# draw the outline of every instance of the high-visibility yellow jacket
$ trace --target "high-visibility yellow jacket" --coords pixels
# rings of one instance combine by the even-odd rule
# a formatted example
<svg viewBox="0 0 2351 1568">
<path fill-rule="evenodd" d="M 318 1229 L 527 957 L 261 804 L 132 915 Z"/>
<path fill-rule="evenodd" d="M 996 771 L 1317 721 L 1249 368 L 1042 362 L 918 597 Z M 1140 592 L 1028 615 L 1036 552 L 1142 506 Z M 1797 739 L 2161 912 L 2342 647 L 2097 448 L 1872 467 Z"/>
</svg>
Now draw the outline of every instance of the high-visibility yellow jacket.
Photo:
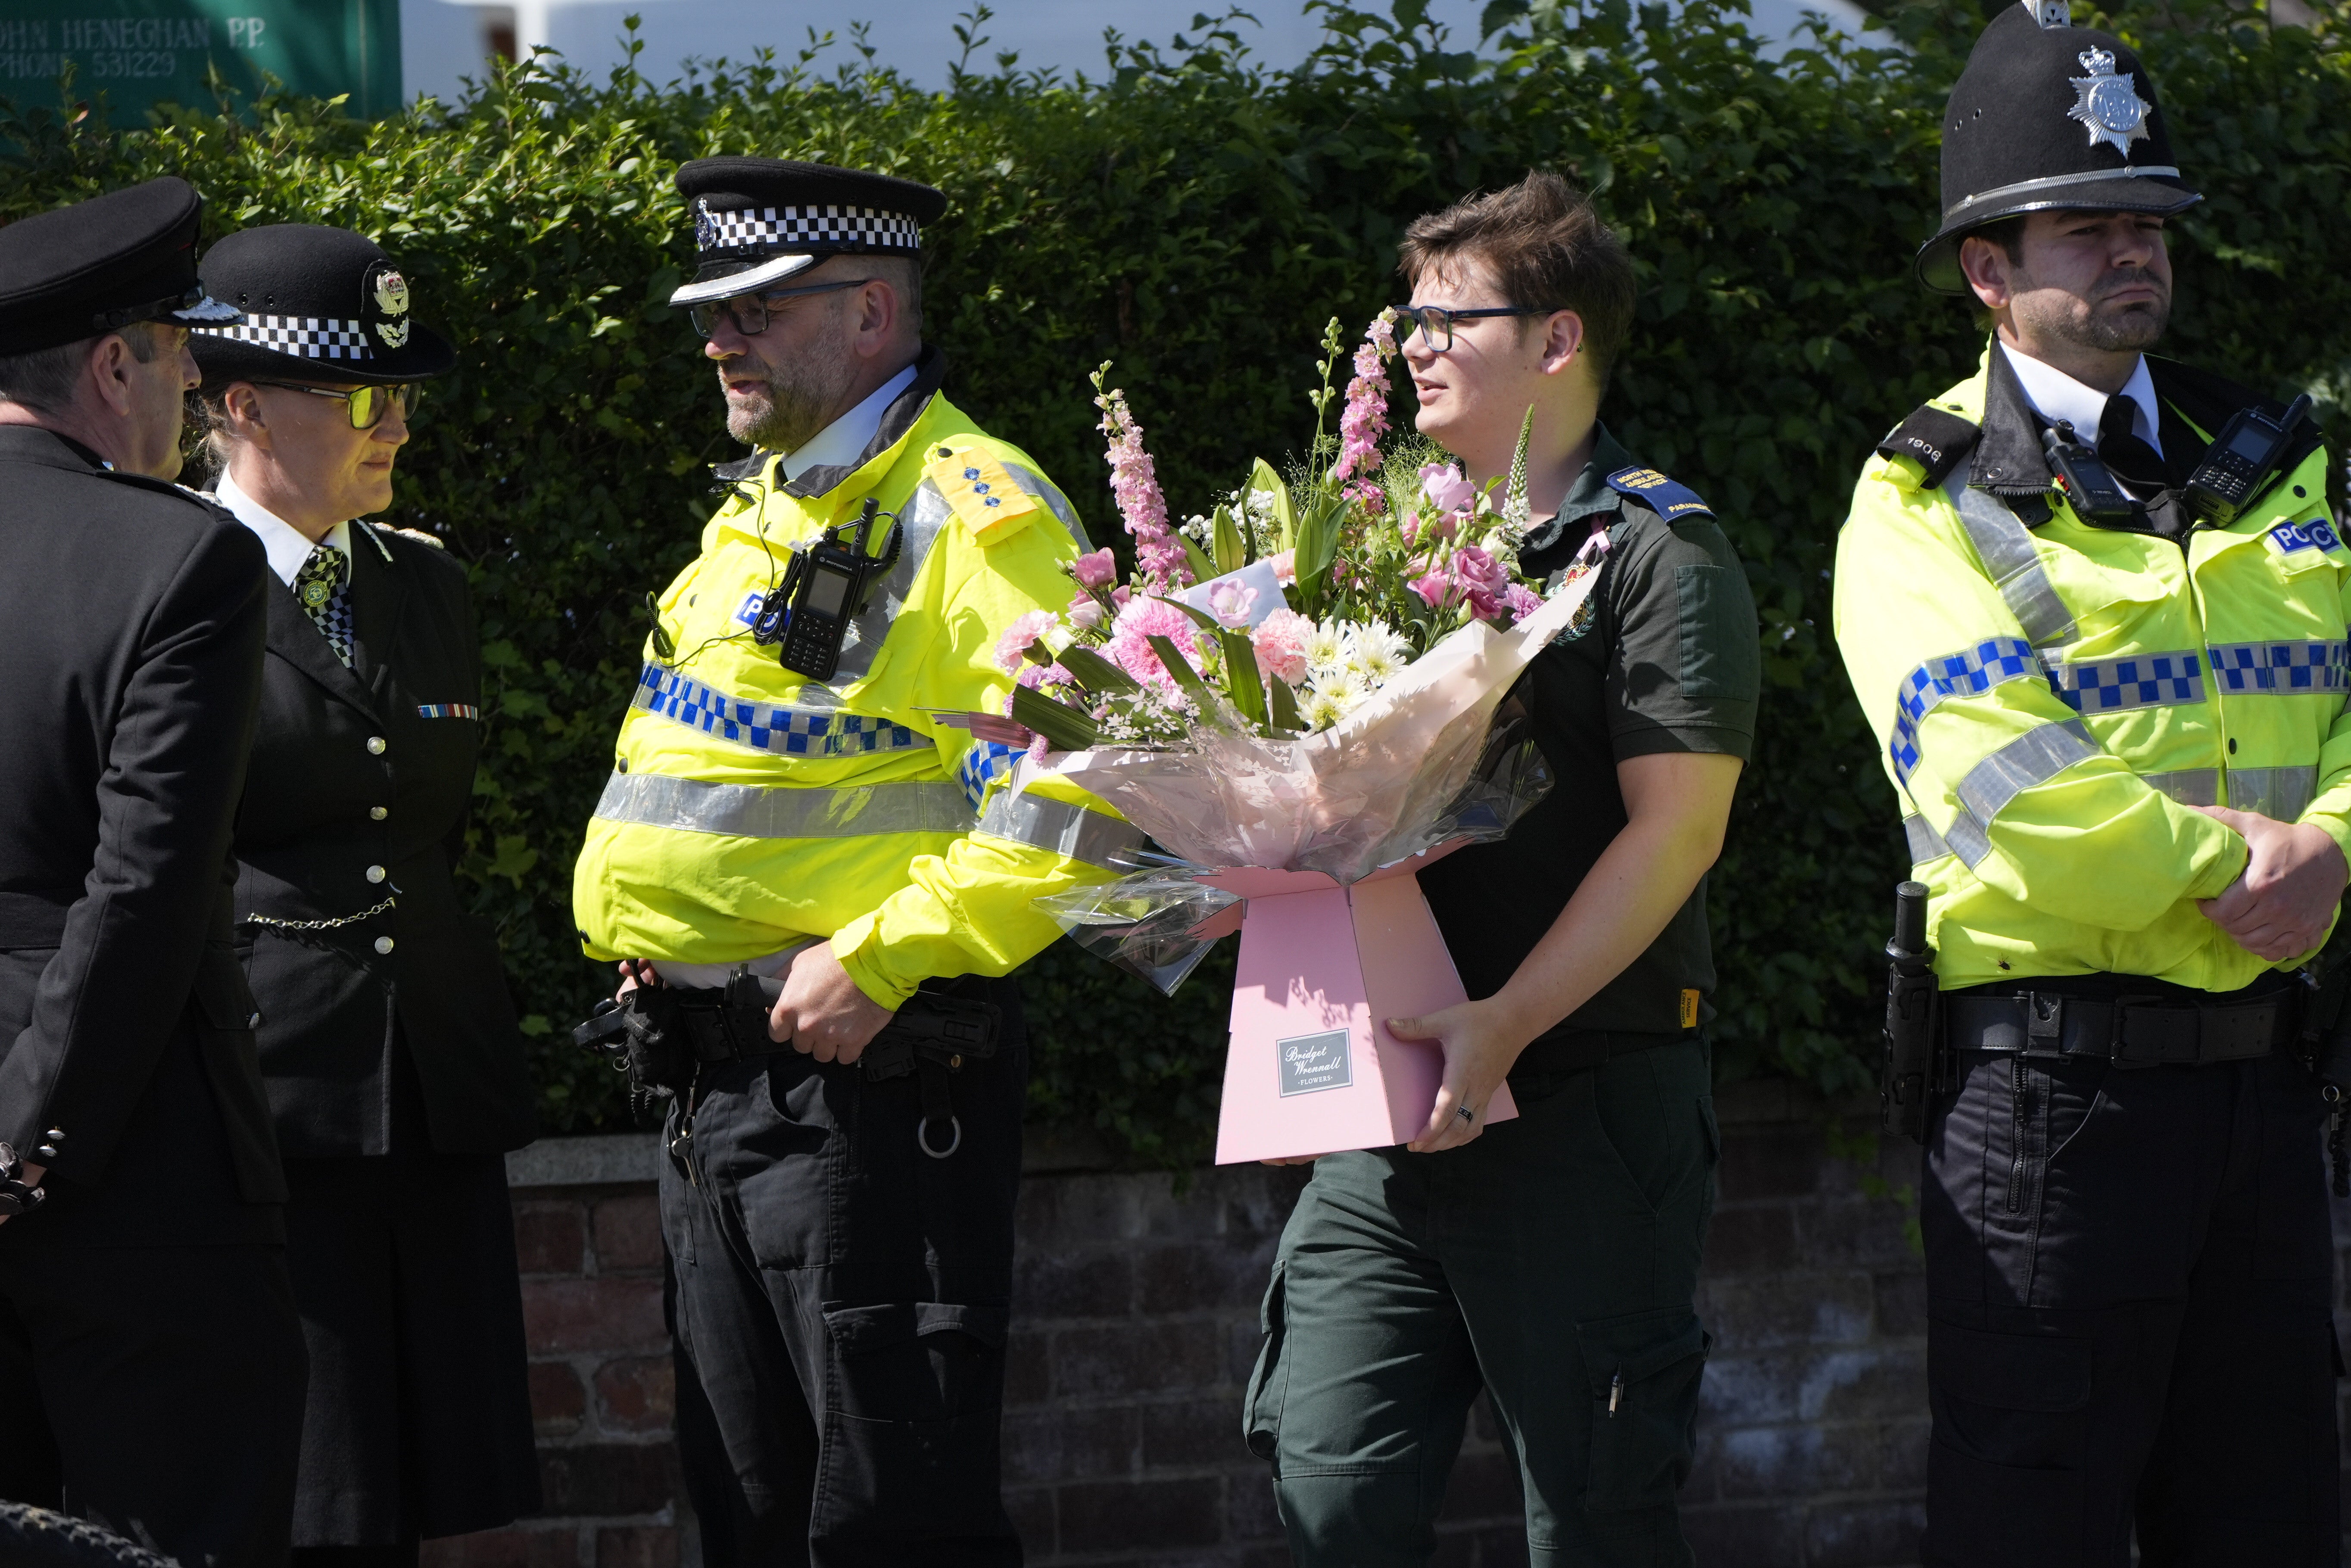
<svg viewBox="0 0 2351 1568">
<path fill-rule="evenodd" d="M 1897 428 L 1864 472 L 1839 543 L 1834 596 L 1836 638 L 1904 811 L 1916 875 L 1931 888 L 1929 929 L 1944 986 L 2096 972 L 2149 976 L 2214 992 L 2243 987 L 2271 967 L 2211 925 L 2194 902 L 2226 890 L 2246 867 L 2244 839 L 2191 806 L 2214 804 L 2319 826 L 2351 853 L 2351 733 L 2346 592 L 2351 559 L 2325 509 L 2325 451 L 2307 438 L 2232 525 L 2196 527 L 2182 539 L 2085 524 L 2053 487 L 2036 421 L 2002 353 Z M 2166 453 L 2199 450 L 2252 394 L 2186 368 L 2150 358 Z"/>
<path fill-rule="evenodd" d="M 1053 779 L 1010 797 L 1005 787 L 1016 753 L 935 721 L 933 711 L 999 712 L 1011 680 L 995 662 L 996 641 L 1022 613 L 1066 605 L 1074 588 L 1061 566 L 1081 549 L 1084 533 L 1067 501 L 1019 449 L 987 435 L 937 392 L 944 361 L 929 350 L 856 468 L 812 468 L 789 483 L 766 453 L 720 471 L 737 487 L 703 532 L 702 552 L 657 601 L 666 655 L 653 638 L 574 877 L 575 918 L 590 956 L 724 964 L 760 957 L 810 938 L 828 939 L 851 977 L 873 1001 L 895 1009 L 928 977 L 1007 973 L 1060 935 L 1031 898 L 1111 876 L 1106 856 L 1143 839 L 1102 804 Z M 852 627 L 832 680 L 806 680 L 750 637 L 759 602 L 780 579 L 789 546 L 856 517 L 870 495 L 885 515 L 903 524 L 902 555 Z"/>
</svg>

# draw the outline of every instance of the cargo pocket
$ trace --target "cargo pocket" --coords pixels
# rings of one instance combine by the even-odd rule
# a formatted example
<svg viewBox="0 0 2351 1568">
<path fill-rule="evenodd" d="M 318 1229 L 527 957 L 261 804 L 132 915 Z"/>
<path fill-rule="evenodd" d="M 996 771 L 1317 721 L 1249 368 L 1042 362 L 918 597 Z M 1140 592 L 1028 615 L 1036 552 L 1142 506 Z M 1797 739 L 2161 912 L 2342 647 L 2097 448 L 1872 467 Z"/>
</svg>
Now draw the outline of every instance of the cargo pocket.
<svg viewBox="0 0 2351 1568">
<path fill-rule="evenodd" d="M 2085 1508 L 2084 1461 L 2093 1373 L 2094 1346 L 2086 1340 L 1999 1334 L 1934 1323 L 1928 1329 L 1928 1377 L 1935 1423 L 1928 1458 L 1928 1490 L 1955 1505 L 1939 1509 L 1928 1530 L 1929 1553 L 1939 1561 L 2012 1563 L 2022 1568 L 2074 1563 Z"/>
<path fill-rule="evenodd" d="M 1703 1366 L 1713 1342 L 1688 1308 L 1677 1307 L 1576 1324 L 1576 1334 L 1589 1380 L 1592 1402 L 1592 1449 L 1583 1501 L 1587 1512 L 1631 1510 L 1668 1503 L 1689 1473 L 1694 1456 L 1695 1426 Z"/>
<path fill-rule="evenodd" d="M 1286 1388 L 1287 1371 L 1281 1355 L 1286 1331 L 1286 1305 L 1283 1265 L 1276 1263 L 1262 1302 L 1260 1314 L 1261 1347 L 1245 1388 L 1243 1403 L 1243 1437 L 1249 1452 L 1270 1462 L 1276 1459 L 1280 1414 Z"/>
<path fill-rule="evenodd" d="M 829 1536 L 917 1538 L 993 1532 L 1000 1517 L 998 1430 L 1008 1303 L 989 1301 L 967 1304 L 920 1302 L 835 1305 L 822 1313 L 830 1342 L 823 1457 L 811 1529 Z"/>
</svg>

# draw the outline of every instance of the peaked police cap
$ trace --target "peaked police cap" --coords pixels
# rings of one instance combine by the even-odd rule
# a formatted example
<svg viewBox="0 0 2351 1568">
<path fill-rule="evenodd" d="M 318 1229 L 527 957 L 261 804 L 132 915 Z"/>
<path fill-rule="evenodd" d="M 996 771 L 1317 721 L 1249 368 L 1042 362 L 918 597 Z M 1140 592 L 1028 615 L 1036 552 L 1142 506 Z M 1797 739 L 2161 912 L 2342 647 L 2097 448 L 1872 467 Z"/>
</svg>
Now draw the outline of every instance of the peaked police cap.
<svg viewBox="0 0 2351 1568">
<path fill-rule="evenodd" d="M 1969 291 L 1957 258 L 1961 238 L 1989 223 L 2034 210 L 2114 211 L 2168 214 L 2201 200 L 2181 177 L 2151 81 L 2133 52 L 2112 34 L 2070 26 L 2065 0 L 2025 0 L 2004 6 L 1981 33 L 1949 101 L 1943 122 L 1940 229 L 1918 252 L 1915 265 L 1921 281 L 1937 292 L 1962 296 Z"/>
<path fill-rule="evenodd" d="M 943 192 L 915 182 L 824 164 L 740 156 L 693 160 L 680 167 L 674 182 L 693 213 L 697 266 L 695 279 L 671 295 L 672 306 L 690 306 L 770 287 L 834 254 L 921 255 L 920 226 L 942 217 L 948 203 Z"/>
<path fill-rule="evenodd" d="M 208 290 L 244 311 L 242 322 L 193 333 L 190 344 L 208 390 L 239 379 L 290 379 L 322 382 L 398 383 L 436 377 L 454 366 L 456 352 L 447 341 L 411 317 L 410 286 L 384 252 L 371 240 L 352 231 L 319 225 L 280 224 L 245 230 L 218 241 L 204 256 L 201 272 Z"/>
<path fill-rule="evenodd" d="M 236 319 L 236 310 L 206 297 L 199 283 L 194 249 L 202 211 L 201 197 L 184 181 L 165 177 L 35 214 L 0 227 L 0 355 L 25 354 L 91 337 L 145 319 L 192 325 Z"/>
</svg>

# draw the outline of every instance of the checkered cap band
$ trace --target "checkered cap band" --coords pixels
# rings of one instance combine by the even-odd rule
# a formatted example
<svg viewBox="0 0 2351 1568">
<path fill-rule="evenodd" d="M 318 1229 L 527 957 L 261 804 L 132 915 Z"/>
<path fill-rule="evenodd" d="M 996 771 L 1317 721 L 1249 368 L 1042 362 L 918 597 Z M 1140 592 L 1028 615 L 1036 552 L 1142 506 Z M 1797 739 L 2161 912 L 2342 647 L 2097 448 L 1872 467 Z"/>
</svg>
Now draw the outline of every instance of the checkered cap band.
<svg viewBox="0 0 2351 1568">
<path fill-rule="evenodd" d="M 249 314 L 243 322 L 217 327 L 201 327 L 193 328 L 213 336 L 247 342 L 275 352 L 308 358 L 354 361 L 373 358 L 363 322 L 323 317 Z"/>
<path fill-rule="evenodd" d="M 920 249 L 919 224 L 911 216 L 867 208 L 837 205 L 726 210 L 712 210 L 704 199 L 696 202 L 695 240 L 698 252 L 705 254 L 747 250 L 789 252 L 815 246 L 834 247 L 859 245 L 914 252 Z"/>
</svg>

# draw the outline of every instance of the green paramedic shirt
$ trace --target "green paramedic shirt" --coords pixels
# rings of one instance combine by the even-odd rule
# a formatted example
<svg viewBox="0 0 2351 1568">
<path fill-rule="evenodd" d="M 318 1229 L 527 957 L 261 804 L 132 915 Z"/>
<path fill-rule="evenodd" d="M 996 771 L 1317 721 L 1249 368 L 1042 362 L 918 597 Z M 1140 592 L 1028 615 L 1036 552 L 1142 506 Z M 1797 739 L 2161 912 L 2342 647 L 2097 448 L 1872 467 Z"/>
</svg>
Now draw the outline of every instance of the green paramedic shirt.
<svg viewBox="0 0 2351 1568">
<path fill-rule="evenodd" d="M 1609 529 L 1611 544 L 1594 594 L 1595 616 L 1581 638 L 1556 641 L 1538 657 L 1513 693 L 1529 710 L 1531 732 L 1556 776 L 1552 793 L 1520 820 L 1505 842 L 1469 846 L 1420 874 L 1421 884 L 1471 998 L 1498 992 L 1555 919 L 1576 888 L 1627 820 L 1614 769 L 1622 759 L 1671 751 L 1750 756 L 1760 682 L 1760 644 L 1755 610 L 1742 566 L 1718 522 L 1690 493 L 1644 468 L 1602 427 L 1592 460 L 1572 487 L 1554 522 L 1531 535 L 1520 561 L 1530 577 L 1562 568 L 1596 526 Z M 1650 947 L 1568 1019 L 1528 1046 L 1520 1065 L 1539 1069 L 1547 1047 L 1585 1031 L 1677 1033 L 1692 1012 L 1704 1018 L 1715 982 L 1702 881 Z M 1611 478 L 1646 495 L 1646 502 L 1611 486 Z M 1686 1013 L 1683 992 L 1695 992 L 1696 1005 Z"/>
</svg>

